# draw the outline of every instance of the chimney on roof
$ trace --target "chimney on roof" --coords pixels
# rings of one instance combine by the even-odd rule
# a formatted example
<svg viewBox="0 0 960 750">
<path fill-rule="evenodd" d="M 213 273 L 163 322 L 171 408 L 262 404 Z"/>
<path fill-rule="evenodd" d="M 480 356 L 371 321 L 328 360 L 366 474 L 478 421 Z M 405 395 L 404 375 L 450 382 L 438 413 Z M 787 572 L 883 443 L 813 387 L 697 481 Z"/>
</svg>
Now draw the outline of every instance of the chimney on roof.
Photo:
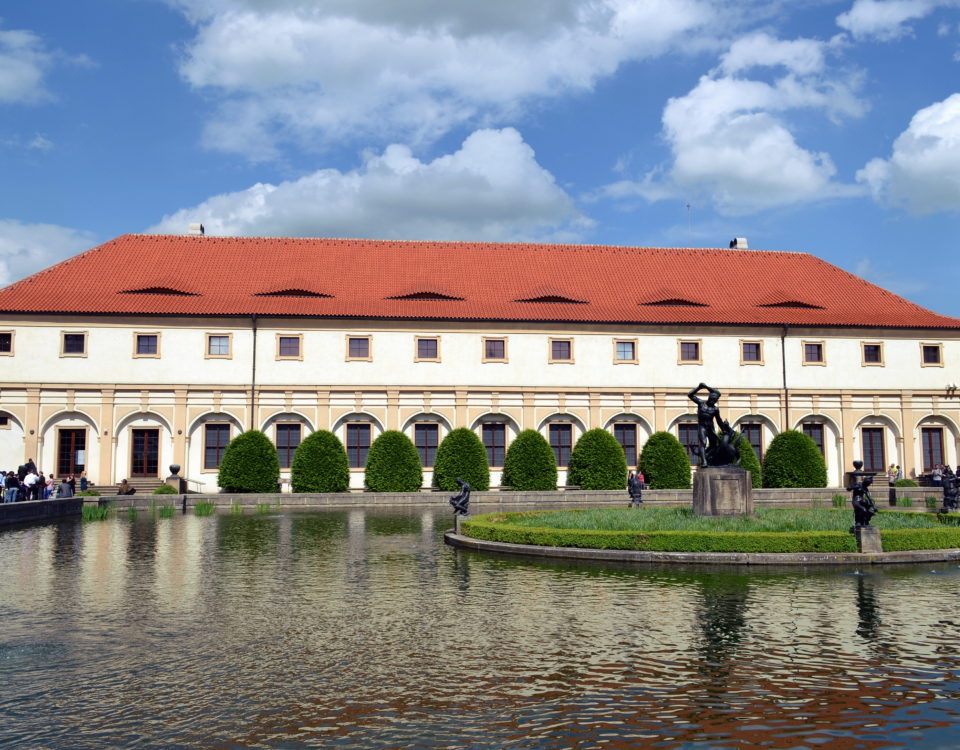
<svg viewBox="0 0 960 750">
<path fill-rule="evenodd" d="M 189 230 L 187 234 L 195 236 L 203 236 L 205 232 L 204 227 L 201 223 L 189 223 Z"/>
<path fill-rule="evenodd" d="M 730 241 L 729 246 L 730 249 L 739 249 L 744 250 L 748 249 L 748 243 L 747 238 L 743 237 L 736 237 Z"/>
</svg>

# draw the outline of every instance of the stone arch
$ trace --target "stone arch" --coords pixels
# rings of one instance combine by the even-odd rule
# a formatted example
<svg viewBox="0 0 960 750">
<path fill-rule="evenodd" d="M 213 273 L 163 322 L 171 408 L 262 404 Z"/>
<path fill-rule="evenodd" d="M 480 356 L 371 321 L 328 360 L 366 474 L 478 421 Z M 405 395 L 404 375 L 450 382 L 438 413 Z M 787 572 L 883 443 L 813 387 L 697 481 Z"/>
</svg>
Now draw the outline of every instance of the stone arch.
<svg viewBox="0 0 960 750">
<path fill-rule="evenodd" d="M 383 423 L 375 416 L 369 412 L 361 411 L 355 411 L 343 415 L 337 419 L 331 429 L 331 431 L 338 435 L 342 432 L 344 425 L 350 422 L 367 422 L 373 425 L 377 434 L 382 433 L 385 429 Z"/>
<path fill-rule="evenodd" d="M 166 476 L 167 467 L 173 462 L 173 431 L 167 418 L 155 412 L 146 410 L 129 413 L 120 419 L 114 427 L 113 434 L 115 449 L 113 453 L 112 472 L 115 479 L 130 477 L 132 470 L 132 430 L 138 427 L 159 428 L 157 477 Z M 138 420 L 145 423 L 137 426 Z"/>
<path fill-rule="evenodd" d="M 444 434 L 448 433 L 453 429 L 449 420 L 444 416 L 435 412 L 420 412 L 408 418 L 402 426 L 401 431 L 407 434 L 417 422 L 435 422 L 441 425 Z"/>
<path fill-rule="evenodd" d="M 568 412 L 556 412 L 543 419 L 538 427 L 538 431 L 542 433 L 546 430 L 551 423 L 570 423 L 574 425 L 581 435 L 587 430 L 585 423 L 577 416 Z"/>
<path fill-rule="evenodd" d="M 868 414 L 858 420 L 853 429 L 853 449 L 850 461 L 857 460 L 865 460 L 862 429 L 878 427 L 883 429 L 883 466 L 878 468 L 886 469 L 889 464 L 897 464 L 902 467 L 906 465 L 906 459 L 903 453 L 905 448 L 902 444 L 902 433 L 899 425 L 891 418 L 882 414 Z"/>
<path fill-rule="evenodd" d="M 209 488 L 216 486 L 216 469 L 205 468 L 204 461 L 204 455 L 205 449 L 203 433 L 203 426 L 208 423 L 225 422 L 231 425 L 231 439 L 245 431 L 244 425 L 239 418 L 229 412 L 219 411 L 209 411 L 201 414 L 191 421 L 186 432 L 187 446 L 185 464 L 182 468 L 181 475 L 192 481 L 197 481 L 202 486 Z M 199 432 L 201 439 L 194 439 Z"/>
<path fill-rule="evenodd" d="M 139 420 L 154 420 L 167 430 L 168 434 L 172 434 L 172 429 L 167 419 L 155 412 L 149 411 L 141 411 L 128 414 L 121 419 L 114 427 L 114 436 L 118 435 L 133 422 Z"/>
<path fill-rule="evenodd" d="M 86 434 L 82 464 L 90 480 L 100 485 L 105 480 L 99 476 L 101 436 L 99 424 L 91 415 L 79 410 L 61 410 L 45 420 L 40 430 L 36 460 L 39 469 L 48 473 L 52 472 L 59 476 L 59 459 L 58 429 L 85 428 Z M 71 463 L 80 463 L 79 459 L 71 459 Z"/>
<path fill-rule="evenodd" d="M 25 443 L 25 430 L 22 422 L 17 416 L 6 410 L 0 410 L 0 417 L 6 417 L 8 424 L 0 429 L 0 454 L 8 465 L 0 467 L 4 469 L 13 469 L 25 461 L 28 457 L 24 455 Z"/>
<path fill-rule="evenodd" d="M 308 430 L 308 434 L 315 431 L 312 420 L 302 413 L 296 410 L 285 410 L 275 412 L 269 416 L 261 423 L 260 430 L 265 433 L 275 423 L 281 421 L 298 422 L 304 424 Z"/>
<path fill-rule="evenodd" d="M 87 413 L 77 410 L 64 410 L 54 414 L 45 421 L 42 426 L 40 432 L 42 437 L 52 427 L 61 422 L 68 421 L 80 421 L 85 423 L 94 430 L 94 436 L 99 436 L 99 428 L 94 418 Z"/>
<path fill-rule="evenodd" d="M 912 434 L 916 473 L 918 474 L 926 471 L 924 456 L 925 447 L 922 438 L 922 429 L 926 427 L 940 428 L 946 431 L 949 436 L 943 438 L 941 449 L 941 462 L 955 468 L 960 464 L 960 455 L 957 450 L 960 439 L 960 430 L 955 420 L 942 413 L 936 414 L 928 413 L 917 421 L 912 430 Z"/>
<path fill-rule="evenodd" d="M 515 437 L 521 431 L 519 424 L 515 418 L 503 412 L 489 412 L 481 415 L 472 422 L 471 429 L 475 432 L 480 432 L 484 423 L 504 423 Z"/>
<path fill-rule="evenodd" d="M 195 431 L 204 423 L 217 421 L 222 422 L 229 422 L 238 429 L 239 432 L 244 432 L 244 427 L 240 419 L 231 413 L 227 412 L 218 412 L 210 411 L 202 414 L 192 420 L 186 432 L 188 437 L 192 436 Z"/>
<path fill-rule="evenodd" d="M 823 425 L 823 451 L 828 477 L 828 486 L 843 486 L 844 462 L 842 434 L 841 426 L 831 417 L 822 413 L 807 413 L 794 422 L 792 429 L 803 433 L 803 423 L 808 422 L 815 422 Z"/>
</svg>

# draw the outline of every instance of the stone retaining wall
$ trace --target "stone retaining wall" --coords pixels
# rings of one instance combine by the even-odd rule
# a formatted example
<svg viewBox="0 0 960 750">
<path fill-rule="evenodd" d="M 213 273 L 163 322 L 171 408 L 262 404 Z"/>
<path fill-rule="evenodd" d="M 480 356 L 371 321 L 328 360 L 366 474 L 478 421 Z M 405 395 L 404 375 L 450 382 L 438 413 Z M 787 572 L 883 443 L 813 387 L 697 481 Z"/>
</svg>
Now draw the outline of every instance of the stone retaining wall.
<svg viewBox="0 0 960 750">
<path fill-rule="evenodd" d="M 82 513 L 83 497 L 74 497 L 72 498 L 30 501 L 13 503 L 0 503 L 0 526 L 40 521 L 45 521 L 68 516 L 78 516 Z"/>
</svg>

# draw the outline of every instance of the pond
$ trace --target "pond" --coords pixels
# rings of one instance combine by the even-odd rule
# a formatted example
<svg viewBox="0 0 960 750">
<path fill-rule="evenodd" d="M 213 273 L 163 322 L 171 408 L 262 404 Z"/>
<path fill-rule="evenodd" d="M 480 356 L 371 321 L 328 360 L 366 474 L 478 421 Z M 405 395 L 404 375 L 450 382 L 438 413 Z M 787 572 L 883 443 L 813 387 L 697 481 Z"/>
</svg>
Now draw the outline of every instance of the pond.
<svg viewBox="0 0 960 750">
<path fill-rule="evenodd" d="M 76 520 L 0 531 L 0 747 L 409 748 L 826 748 L 955 748 L 960 727 L 960 569 L 955 563 L 892 568 L 766 569 L 627 566 L 508 559 L 448 548 L 441 540 L 452 514 L 428 509 L 157 517 L 146 511 L 86 524 Z"/>
</svg>

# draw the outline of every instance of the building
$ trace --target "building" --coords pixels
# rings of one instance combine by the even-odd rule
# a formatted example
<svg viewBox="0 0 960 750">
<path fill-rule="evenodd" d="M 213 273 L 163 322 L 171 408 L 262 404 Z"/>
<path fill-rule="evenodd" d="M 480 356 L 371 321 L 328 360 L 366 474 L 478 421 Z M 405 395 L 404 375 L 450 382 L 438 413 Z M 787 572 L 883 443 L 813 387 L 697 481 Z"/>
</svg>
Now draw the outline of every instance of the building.
<svg viewBox="0 0 960 750">
<path fill-rule="evenodd" d="M 179 464 L 192 489 L 214 490 L 219 459 L 229 439 L 249 427 L 264 430 L 276 443 L 286 468 L 298 443 L 314 429 L 333 429 L 348 449 L 357 489 L 368 445 L 384 429 L 401 429 L 414 440 L 424 461 L 427 485 L 435 448 L 452 427 L 470 426 L 486 444 L 496 487 L 506 447 L 521 428 L 539 429 L 554 447 L 561 468 L 581 432 L 597 426 L 614 432 L 633 464 L 647 436 L 669 429 L 688 445 L 696 439 L 689 389 L 703 380 L 723 391 L 722 411 L 762 454 L 774 435 L 787 428 L 803 430 L 822 448 L 834 486 L 855 457 L 877 470 L 897 462 L 912 477 L 941 462 L 956 465 L 958 456 L 960 320 L 935 314 L 808 254 L 724 249 L 675 249 L 515 244 L 124 235 L 0 290 L 0 465 L 16 466 L 30 456 L 58 475 L 85 470 L 96 484 L 112 484 L 125 477 L 163 477 L 169 464 Z"/>
</svg>

